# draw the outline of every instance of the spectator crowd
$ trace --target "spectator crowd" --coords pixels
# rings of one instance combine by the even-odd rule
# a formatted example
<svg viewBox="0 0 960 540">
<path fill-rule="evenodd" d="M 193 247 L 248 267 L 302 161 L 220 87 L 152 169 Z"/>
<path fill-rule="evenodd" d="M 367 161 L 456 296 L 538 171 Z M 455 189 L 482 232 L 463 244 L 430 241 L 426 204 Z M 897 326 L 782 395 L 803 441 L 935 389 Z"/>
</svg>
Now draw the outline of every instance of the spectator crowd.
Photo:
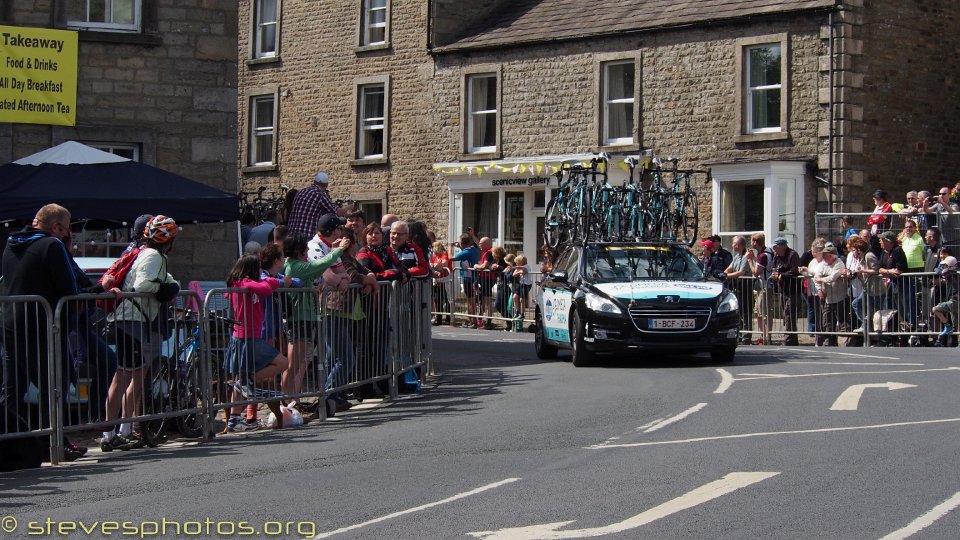
<svg viewBox="0 0 960 540">
<path fill-rule="evenodd" d="M 710 275 L 724 274 L 738 298 L 743 329 L 741 343 L 763 344 L 768 341 L 774 319 L 782 319 L 785 345 L 797 345 L 800 334 L 808 333 L 817 345 L 837 345 L 842 336 L 848 345 L 861 345 L 865 333 L 880 344 L 920 344 L 935 334 L 933 346 L 954 345 L 958 303 L 957 256 L 960 244 L 960 182 L 954 188 L 942 187 L 935 195 L 927 191 L 909 191 L 903 203 L 890 203 L 886 192 L 878 190 L 873 193 L 874 207 L 863 228 L 856 228 L 853 216 L 843 217 L 841 233 L 831 238 L 818 237 L 801 253 L 791 248 L 786 237 L 777 237 L 769 248 L 763 233 L 732 238 L 732 253 L 722 247 L 719 235 L 702 239 L 704 272 Z M 806 320 L 805 332 L 797 328 L 798 317 Z M 881 337 L 884 332 L 896 334 L 887 338 Z"/>
</svg>

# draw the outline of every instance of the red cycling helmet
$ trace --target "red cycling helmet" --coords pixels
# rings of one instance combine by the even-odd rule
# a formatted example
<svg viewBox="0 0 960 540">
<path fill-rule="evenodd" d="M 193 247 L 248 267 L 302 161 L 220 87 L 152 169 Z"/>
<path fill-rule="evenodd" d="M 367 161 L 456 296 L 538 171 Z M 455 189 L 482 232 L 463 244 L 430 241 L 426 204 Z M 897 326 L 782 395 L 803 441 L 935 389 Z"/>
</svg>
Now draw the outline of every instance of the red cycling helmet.
<svg viewBox="0 0 960 540">
<path fill-rule="evenodd" d="M 176 236 L 178 231 L 178 227 L 175 221 L 171 218 L 162 215 L 158 215 L 149 220 L 144 230 L 144 239 L 151 240 L 158 244 L 166 244 L 173 240 Z"/>
</svg>

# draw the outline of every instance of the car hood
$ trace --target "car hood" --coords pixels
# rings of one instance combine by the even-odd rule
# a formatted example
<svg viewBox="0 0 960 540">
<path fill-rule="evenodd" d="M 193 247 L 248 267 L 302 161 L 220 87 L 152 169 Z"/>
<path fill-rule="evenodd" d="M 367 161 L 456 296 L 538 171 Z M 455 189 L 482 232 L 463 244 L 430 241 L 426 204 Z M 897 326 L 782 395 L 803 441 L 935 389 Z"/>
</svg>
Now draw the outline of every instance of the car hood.
<svg viewBox="0 0 960 540">
<path fill-rule="evenodd" d="M 722 283 L 716 282 L 689 282 L 667 281 L 636 281 L 627 283 L 606 283 L 592 285 L 598 290 L 611 297 L 628 302 L 634 300 L 656 299 L 665 295 L 677 296 L 682 300 L 700 300 L 714 298 L 720 295 L 724 288 Z"/>
</svg>

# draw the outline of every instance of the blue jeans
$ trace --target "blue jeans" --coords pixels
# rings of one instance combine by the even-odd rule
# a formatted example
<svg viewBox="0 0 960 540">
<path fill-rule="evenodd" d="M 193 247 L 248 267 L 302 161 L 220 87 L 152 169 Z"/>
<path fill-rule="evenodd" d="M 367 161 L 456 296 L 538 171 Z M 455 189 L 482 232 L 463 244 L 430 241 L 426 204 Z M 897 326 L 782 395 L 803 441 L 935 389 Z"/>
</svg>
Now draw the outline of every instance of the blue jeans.
<svg viewBox="0 0 960 540">
<path fill-rule="evenodd" d="M 333 315 L 324 317 L 325 340 L 324 344 L 325 352 L 325 360 L 327 371 L 327 379 L 325 389 L 335 386 L 340 386 L 350 382 L 354 364 L 354 354 L 351 333 L 353 320 Z"/>
</svg>

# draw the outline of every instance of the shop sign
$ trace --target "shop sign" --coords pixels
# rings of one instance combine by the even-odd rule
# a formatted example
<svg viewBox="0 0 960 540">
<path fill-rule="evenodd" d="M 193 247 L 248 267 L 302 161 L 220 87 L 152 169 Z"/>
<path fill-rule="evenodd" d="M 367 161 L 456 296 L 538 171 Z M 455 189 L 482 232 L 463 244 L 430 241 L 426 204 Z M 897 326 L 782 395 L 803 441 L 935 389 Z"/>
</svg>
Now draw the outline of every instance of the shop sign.
<svg viewBox="0 0 960 540">
<path fill-rule="evenodd" d="M 78 43 L 77 32 L 39 28 L 0 26 L 0 118 L 0 122 L 58 125 L 75 125 L 76 111 Z"/>
<path fill-rule="evenodd" d="M 514 186 L 525 186 L 544 185 L 549 183 L 552 177 L 548 176 L 535 176 L 537 177 L 519 178 L 503 178 L 491 180 L 491 187 Z"/>
</svg>

